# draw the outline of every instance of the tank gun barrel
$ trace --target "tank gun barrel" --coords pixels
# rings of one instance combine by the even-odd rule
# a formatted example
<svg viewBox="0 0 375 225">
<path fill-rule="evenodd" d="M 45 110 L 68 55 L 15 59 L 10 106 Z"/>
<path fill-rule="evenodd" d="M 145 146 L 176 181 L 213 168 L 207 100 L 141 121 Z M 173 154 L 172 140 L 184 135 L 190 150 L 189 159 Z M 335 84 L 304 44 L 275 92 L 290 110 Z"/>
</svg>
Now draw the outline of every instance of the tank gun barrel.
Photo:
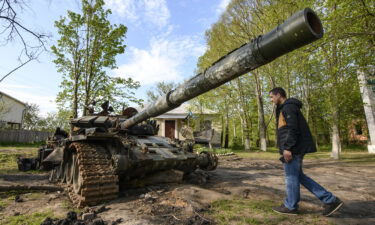
<svg viewBox="0 0 375 225">
<path fill-rule="evenodd" d="M 319 39 L 323 36 L 323 28 L 320 20 L 313 10 L 306 8 L 298 12 L 293 15 L 283 23 L 271 31 L 264 35 L 256 38 L 229 53 L 217 61 L 203 72 L 193 77 L 153 103 L 139 113 L 121 123 L 121 128 L 124 129 L 128 128 L 151 117 L 157 116 L 167 112 L 179 106 L 183 103 L 189 100 L 215 88 L 248 72 L 268 63 L 285 54 Z"/>
</svg>

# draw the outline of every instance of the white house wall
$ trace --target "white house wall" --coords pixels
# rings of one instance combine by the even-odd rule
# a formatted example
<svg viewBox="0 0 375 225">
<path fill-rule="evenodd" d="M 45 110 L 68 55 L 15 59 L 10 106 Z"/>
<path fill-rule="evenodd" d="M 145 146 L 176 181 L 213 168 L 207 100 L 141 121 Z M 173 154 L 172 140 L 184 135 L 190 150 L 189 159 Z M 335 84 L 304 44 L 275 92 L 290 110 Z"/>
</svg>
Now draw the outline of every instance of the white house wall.
<svg viewBox="0 0 375 225">
<path fill-rule="evenodd" d="M 25 109 L 26 109 L 25 105 L 22 104 L 15 100 L 4 95 L 1 95 L 0 102 L 1 100 L 1 104 L 4 104 L 6 110 L 4 111 L 6 112 L 0 112 L 0 121 L 4 121 L 10 123 L 16 123 L 21 124 L 22 122 L 23 114 Z"/>
<path fill-rule="evenodd" d="M 175 122 L 175 138 L 179 139 L 180 140 L 185 140 L 185 139 L 182 135 L 180 131 L 183 125 L 182 121 L 184 120 L 180 119 L 167 119 L 157 118 L 156 120 L 159 127 L 158 136 L 165 136 L 165 121 L 168 120 L 174 120 Z"/>
<path fill-rule="evenodd" d="M 164 136 L 165 132 L 164 133 L 165 127 L 165 123 L 164 119 L 156 119 L 157 123 L 158 126 L 159 124 L 158 136 Z"/>
</svg>

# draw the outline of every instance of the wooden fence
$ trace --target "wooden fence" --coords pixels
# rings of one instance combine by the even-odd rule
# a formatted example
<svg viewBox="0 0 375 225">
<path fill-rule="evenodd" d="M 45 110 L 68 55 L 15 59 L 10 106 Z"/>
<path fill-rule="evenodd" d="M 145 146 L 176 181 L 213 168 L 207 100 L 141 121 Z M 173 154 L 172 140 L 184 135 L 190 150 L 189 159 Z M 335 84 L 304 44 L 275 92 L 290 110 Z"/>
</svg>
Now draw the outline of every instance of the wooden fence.
<svg viewBox="0 0 375 225">
<path fill-rule="evenodd" d="M 45 141 L 50 134 L 52 133 L 43 131 L 22 130 L 0 130 L 0 143 L 10 143 L 8 142 L 15 143 L 29 143 L 36 142 Z"/>
</svg>

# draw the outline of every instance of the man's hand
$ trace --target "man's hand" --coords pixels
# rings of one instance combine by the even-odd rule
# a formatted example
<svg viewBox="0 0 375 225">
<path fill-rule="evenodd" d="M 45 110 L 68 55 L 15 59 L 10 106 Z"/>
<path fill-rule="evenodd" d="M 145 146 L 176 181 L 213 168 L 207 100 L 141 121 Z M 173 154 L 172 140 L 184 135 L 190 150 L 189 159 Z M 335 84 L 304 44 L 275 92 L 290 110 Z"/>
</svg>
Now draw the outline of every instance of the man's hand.
<svg viewBox="0 0 375 225">
<path fill-rule="evenodd" d="M 292 154 L 292 152 L 288 150 L 283 150 L 283 156 L 285 160 L 287 163 L 291 161 L 293 159 Z"/>
</svg>

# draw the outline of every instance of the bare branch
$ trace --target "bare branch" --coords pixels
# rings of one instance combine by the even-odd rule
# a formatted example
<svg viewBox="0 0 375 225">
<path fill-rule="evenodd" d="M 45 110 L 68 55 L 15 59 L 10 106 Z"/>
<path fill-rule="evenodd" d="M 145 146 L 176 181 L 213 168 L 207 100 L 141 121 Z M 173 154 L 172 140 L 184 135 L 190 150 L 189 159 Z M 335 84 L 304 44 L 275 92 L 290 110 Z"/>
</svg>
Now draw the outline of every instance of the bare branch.
<svg viewBox="0 0 375 225">
<path fill-rule="evenodd" d="M 1 44 L 5 45 L 12 41 L 19 40 L 23 46 L 18 58 L 21 64 L 9 72 L 1 77 L 0 83 L 2 81 L 11 74 L 31 61 L 36 60 L 42 51 L 46 51 L 48 49 L 44 46 L 49 36 L 43 33 L 37 32 L 25 26 L 23 23 L 19 22 L 17 11 L 22 11 L 24 7 L 28 7 L 24 0 L 0 0 L 0 21 L 1 25 L 0 35 L 3 36 L 3 40 Z M 23 60 L 21 59 L 27 57 Z"/>
<path fill-rule="evenodd" d="M 7 77 L 17 70 L 36 58 L 29 58 L 29 59 L 18 66 L 9 72 L 0 79 L 0 83 Z"/>
</svg>

